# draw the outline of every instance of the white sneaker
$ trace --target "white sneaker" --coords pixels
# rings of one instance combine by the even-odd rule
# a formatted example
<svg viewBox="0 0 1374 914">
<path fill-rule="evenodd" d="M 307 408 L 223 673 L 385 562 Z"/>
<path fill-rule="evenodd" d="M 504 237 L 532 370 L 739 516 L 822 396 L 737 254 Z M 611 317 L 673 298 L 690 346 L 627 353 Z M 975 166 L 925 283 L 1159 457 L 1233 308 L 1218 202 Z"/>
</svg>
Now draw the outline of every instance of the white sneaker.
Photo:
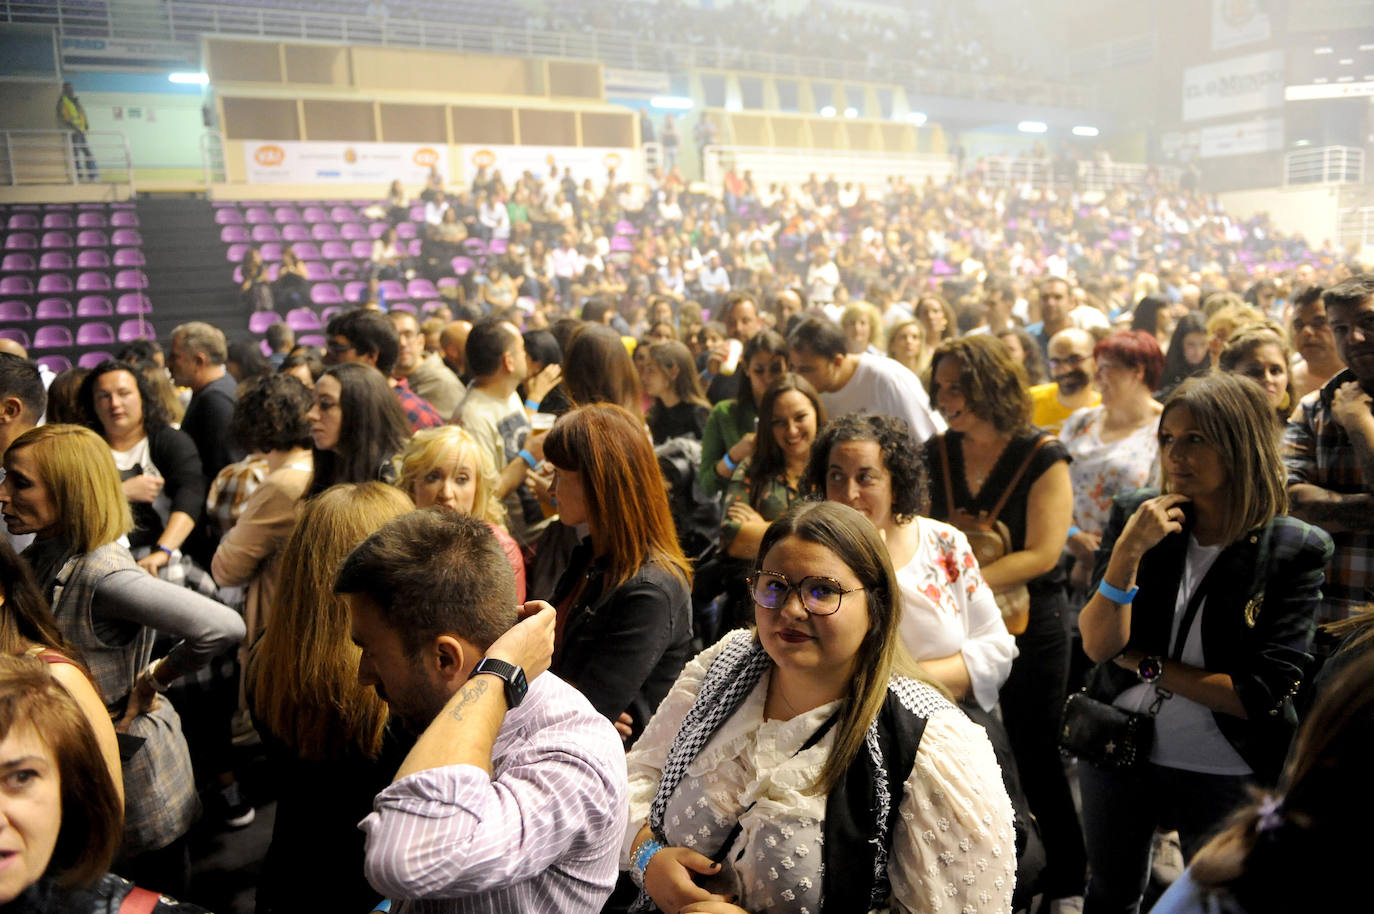
<svg viewBox="0 0 1374 914">
<path fill-rule="evenodd" d="M 1170 885 L 1179 878 L 1185 867 L 1179 836 L 1176 831 L 1162 832 L 1157 831 L 1154 836 L 1152 851 L 1152 874 L 1155 881 L 1163 885 Z"/>
</svg>

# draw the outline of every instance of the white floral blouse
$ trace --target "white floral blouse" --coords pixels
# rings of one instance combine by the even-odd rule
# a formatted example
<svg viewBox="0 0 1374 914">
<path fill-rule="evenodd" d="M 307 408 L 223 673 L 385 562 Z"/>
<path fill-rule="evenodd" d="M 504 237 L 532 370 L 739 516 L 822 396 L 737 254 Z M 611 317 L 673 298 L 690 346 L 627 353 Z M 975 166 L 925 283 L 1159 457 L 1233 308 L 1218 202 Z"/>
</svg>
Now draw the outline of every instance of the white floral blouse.
<svg viewBox="0 0 1374 914">
<path fill-rule="evenodd" d="M 1069 464 L 1074 498 L 1074 523 L 1084 531 L 1098 533 L 1106 530 L 1113 498 L 1118 494 L 1154 484 L 1159 474 L 1158 422 L 1146 423 L 1124 438 L 1104 444 L 1100 436 L 1105 414 L 1104 407 L 1098 406 L 1077 410 L 1064 421 L 1059 436 L 1072 458 Z"/>
<path fill-rule="evenodd" d="M 834 743 L 833 728 L 810 749 L 801 748 L 835 711 L 839 703 L 827 704 L 786 721 L 763 718 L 770 673 L 764 673 L 756 687 L 702 749 L 668 803 L 663 827 L 668 842 L 712 856 L 738 821 L 742 829 L 708 890 L 736 895 L 736 904 L 755 914 L 819 914 L 823 874 L 823 837 L 826 796 L 807 793 Z M 926 684 L 894 679 L 894 688 L 904 704 L 928 719 L 903 795 L 889 859 L 893 913 L 988 914 L 1010 912 L 1016 865 L 1012 809 L 986 732 Z M 723 640 L 690 661 L 627 758 L 631 810 L 620 865 L 626 870 L 634 838 L 646 822 L 670 747 Z M 939 709 L 926 715 L 922 705 Z"/>
</svg>

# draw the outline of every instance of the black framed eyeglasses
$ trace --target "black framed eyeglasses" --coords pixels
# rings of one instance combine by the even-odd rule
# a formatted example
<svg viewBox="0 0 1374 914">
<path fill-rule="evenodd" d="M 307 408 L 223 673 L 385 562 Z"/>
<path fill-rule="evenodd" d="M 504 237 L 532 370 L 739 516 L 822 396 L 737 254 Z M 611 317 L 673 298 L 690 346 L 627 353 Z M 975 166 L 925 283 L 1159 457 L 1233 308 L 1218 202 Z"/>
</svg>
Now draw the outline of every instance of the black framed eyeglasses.
<svg viewBox="0 0 1374 914">
<path fill-rule="evenodd" d="M 1047 360 L 1050 365 L 1068 365 L 1076 367 L 1086 362 L 1089 357 L 1077 354 L 1073 354 L 1068 356 L 1057 358 L 1052 357 Z"/>
<path fill-rule="evenodd" d="M 795 591 L 803 608 L 811 615 L 831 615 L 839 610 L 844 595 L 863 590 L 863 586 L 846 590 L 836 579 L 820 576 L 808 576 L 794 584 L 784 574 L 760 570 L 750 580 L 752 598 L 759 605 L 765 608 L 775 610 L 782 608 L 786 603 L 791 592 Z"/>
</svg>

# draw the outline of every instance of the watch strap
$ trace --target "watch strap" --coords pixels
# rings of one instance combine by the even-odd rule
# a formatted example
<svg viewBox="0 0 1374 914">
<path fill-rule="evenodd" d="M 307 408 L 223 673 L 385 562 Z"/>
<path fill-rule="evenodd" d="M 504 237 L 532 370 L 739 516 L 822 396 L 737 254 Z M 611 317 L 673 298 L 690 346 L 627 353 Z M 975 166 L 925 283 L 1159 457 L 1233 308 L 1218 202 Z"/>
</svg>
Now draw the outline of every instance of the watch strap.
<svg viewBox="0 0 1374 914">
<path fill-rule="evenodd" d="M 524 698 L 528 688 L 527 680 L 521 667 L 495 658 L 483 658 L 476 666 L 469 678 L 485 673 L 498 676 L 503 682 L 508 707 L 513 709 L 519 705 Z"/>
</svg>

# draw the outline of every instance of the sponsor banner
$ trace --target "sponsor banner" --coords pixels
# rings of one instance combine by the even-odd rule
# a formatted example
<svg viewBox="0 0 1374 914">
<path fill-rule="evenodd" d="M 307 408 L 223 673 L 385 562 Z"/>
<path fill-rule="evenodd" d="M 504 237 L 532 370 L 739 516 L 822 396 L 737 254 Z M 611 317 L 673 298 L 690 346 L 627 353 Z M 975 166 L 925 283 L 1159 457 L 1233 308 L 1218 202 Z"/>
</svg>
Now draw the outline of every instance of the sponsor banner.
<svg viewBox="0 0 1374 914">
<path fill-rule="evenodd" d="M 1271 36 L 1270 14 L 1259 7 L 1267 4 L 1257 0 L 1212 0 L 1212 16 L 1211 47 L 1215 52 L 1235 47 L 1269 40 Z"/>
<path fill-rule="evenodd" d="M 658 95 L 670 94 L 671 85 L 668 73 L 607 67 L 604 70 L 604 82 L 606 90 L 617 90 Z"/>
<path fill-rule="evenodd" d="M 1284 54 L 1282 50 L 1275 50 L 1184 69 L 1182 98 L 1182 119 L 1188 121 L 1221 117 L 1282 106 L 1284 99 Z"/>
<path fill-rule="evenodd" d="M 136 59 L 193 61 L 195 57 L 194 49 L 184 43 L 163 41 L 136 41 L 106 38 L 86 38 L 62 37 L 61 50 L 64 59 L 88 58 Z"/>
<path fill-rule="evenodd" d="M 438 164 L 441 172 L 445 169 L 445 145 L 439 144 L 372 143 L 267 141 L 244 141 L 245 172 L 248 183 L 375 183 L 385 185 L 398 179 L 407 184 L 424 184 L 432 165 Z"/>
<path fill-rule="evenodd" d="M 1291 101 L 1316 100 L 1374 96 L 1374 81 L 1359 82 L 1351 81 L 1288 86 L 1285 90 L 1285 100 Z"/>
<path fill-rule="evenodd" d="M 1264 153 L 1284 149 L 1284 121 L 1280 116 L 1202 128 L 1199 132 L 1199 157 L 1204 158 L 1215 158 L 1245 154 Z"/>
<path fill-rule="evenodd" d="M 529 171 L 540 177 L 548 176 L 551 166 L 557 166 L 560 176 L 567 167 L 579 184 L 589 178 L 596 187 L 604 186 L 609 168 L 615 170 L 617 182 L 638 182 L 644 179 L 643 155 L 638 149 L 624 147 L 560 147 L 463 144 L 459 148 L 460 174 L 453 176 L 456 181 L 469 182 L 479 167 L 485 166 L 492 170 L 499 170 L 508 186 L 524 172 Z"/>
</svg>

